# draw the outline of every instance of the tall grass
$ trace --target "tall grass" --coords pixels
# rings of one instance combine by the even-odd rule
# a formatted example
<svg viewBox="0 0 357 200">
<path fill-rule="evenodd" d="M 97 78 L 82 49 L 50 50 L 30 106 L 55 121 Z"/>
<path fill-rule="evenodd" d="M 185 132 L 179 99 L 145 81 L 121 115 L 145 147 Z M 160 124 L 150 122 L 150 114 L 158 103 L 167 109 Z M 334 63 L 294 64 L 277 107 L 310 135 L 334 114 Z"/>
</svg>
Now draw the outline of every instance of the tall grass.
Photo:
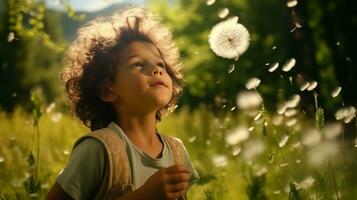
<svg viewBox="0 0 357 200">
<path fill-rule="evenodd" d="M 307 120 L 303 114 L 297 115 L 298 121 L 295 126 L 287 126 L 283 123 L 279 125 L 267 126 L 265 116 L 258 119 L 242 111 L 233 111 L 227 110 L 214 114 L 203 106 L 193 111 L 183 108 L 165 118 L 158 126 L 159 131 L 164 134 L 177 136 L 182 139 L 201 178 L 197 183 L 191 187 L 188 194 L 189 199 L 215 200 L 224 199 L 335 199 L 353 199 L 357 196 L 356 167 L 356 149 L 348 140 L 343 151 L 339 148 L 338 154 L 329 155 L 317 164 L 313 161 L 315 155 L 325 156 L 327 150 L 319 145 L 330 144 L 340 147 L 341 139 L 337 138 L 333 140 L 322 140 L 314 146 L 308 146 L 303 143 L 307 128 L 315 126 L 315 120 Z M 0 199 L 42 199 L 67 161 L 74 141 L 89 130 L 69 114 L 64 112 L 60 112 L 55 108 L 49 109 L 43 106 L 41 115 L 37 120 L 33 115 L 18 107 L 11 115 L 0 111 L 0 155 L 3 159 L 0 163 Z M 249 138 L 236 145 L 227 144 L 226 137 L 238 126 L 250 127 Z M 285 136 L 289 136 L 284 145 L 280 145 Z M 37 142 L 39 151 L 31 146 Z M 29 157 L 32 151 L 33 155 L 29 162 Z M 266 110 L 264 115 L 270 115 Z M 29 182 L 31 175 L 34 179 Z"/>
</svg>

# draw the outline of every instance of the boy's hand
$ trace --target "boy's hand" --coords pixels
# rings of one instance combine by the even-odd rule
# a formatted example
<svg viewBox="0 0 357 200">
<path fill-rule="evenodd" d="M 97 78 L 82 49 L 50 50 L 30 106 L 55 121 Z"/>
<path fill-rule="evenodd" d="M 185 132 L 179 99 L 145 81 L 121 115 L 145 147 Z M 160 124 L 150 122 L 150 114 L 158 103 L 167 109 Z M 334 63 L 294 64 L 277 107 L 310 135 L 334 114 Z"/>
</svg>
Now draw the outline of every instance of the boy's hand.
<svg viewBox="0 0 357 200">
<path fill-rule="evenodd" d="M 161 169 L 154 173 L 146 182 L 140 189 L 142 190 L 142 193 L 145 197 L 145 199 L 166 200 L 172 200 L 177 199 L 183 196 L 188 188 L 189 184 L 188 182 L 191 175 L 189 171 L 186 166 L 182 165 L 175 165 L 170 167 Z"/>
</svg>

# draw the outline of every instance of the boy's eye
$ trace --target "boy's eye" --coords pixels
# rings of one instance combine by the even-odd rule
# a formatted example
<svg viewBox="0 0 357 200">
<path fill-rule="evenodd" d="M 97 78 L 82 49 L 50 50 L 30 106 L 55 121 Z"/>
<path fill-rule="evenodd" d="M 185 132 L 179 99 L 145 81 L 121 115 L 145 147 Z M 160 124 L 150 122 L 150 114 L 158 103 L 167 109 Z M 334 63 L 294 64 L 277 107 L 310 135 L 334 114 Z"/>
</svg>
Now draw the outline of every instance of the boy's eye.
<svg viewBox="0 0 357 200">
<path fill-rule="evenodd" d="M 136 62 L 131 65 L 134 67 L 143 67 L 143 64 L 140 62 Z"/>
<path fill-rule="evenodd" d="M 157 65 L 163 68 L 167 68 L 166 67 L 165 63 L 161 62 L 160 61 Z"/>
</svg>

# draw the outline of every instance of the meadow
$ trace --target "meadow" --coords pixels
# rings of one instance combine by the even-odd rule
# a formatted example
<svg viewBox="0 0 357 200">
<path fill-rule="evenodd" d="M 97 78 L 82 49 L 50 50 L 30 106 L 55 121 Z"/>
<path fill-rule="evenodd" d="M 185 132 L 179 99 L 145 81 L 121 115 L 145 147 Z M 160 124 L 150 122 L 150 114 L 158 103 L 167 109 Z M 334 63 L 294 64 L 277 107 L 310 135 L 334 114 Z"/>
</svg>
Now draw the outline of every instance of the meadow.
<svg viewBox="0 0 357 200">
<path fill-rule="evenodd" d="M 246 111 L 223 106 L 221 111 L 215 114 L 202 106 L 194 111 L 184 107 L 166 117 L 159 124 L 159 131 L 163 134 L 172 135 L 182 139 L 201 178 L 189 190 L 189 199 L 200 199 L 204 200 L 223 199 L 352 199 L 357 196 L 356 183 L 357 174 L 355 170 L 357 166 L 356 158 L 357 148 L 352 139 L 344 138 L 343 126 L 338 122 L 316 124 L 316 119 L 309 119 L 302 113 L 294 114 L 295 124 L 286 114 L 273 116 L 261 111 Z M 11 115 L 1 111 L 0 122 L 0 177 L 1 199 L 42 199 L 69 158 L 74 139 L 90 131 L 68 112 L 61 111 L 53 104 L 45 106 L 37 103 L 31 114 L 18 107 Z"/>
</svg>

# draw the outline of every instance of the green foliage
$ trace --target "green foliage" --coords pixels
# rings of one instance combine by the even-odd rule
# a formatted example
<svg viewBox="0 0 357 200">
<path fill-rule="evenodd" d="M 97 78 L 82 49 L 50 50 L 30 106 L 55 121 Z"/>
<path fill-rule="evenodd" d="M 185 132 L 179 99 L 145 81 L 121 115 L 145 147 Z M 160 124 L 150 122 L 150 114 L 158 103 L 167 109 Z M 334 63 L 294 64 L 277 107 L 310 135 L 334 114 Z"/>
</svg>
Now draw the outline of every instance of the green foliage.
<svg viewBox="0 0 357 200">
<path fill-rule="evenodd" d="M 251 177 L 251 180 L 247 187 L 247 193 L 249 200 L 266 200 L 268 199 L 265 193 L 265 186 L 266 178 L 264 173 L 263 175 L 257 176 L 255 176 L 255 175 Z"/>
</svg>

